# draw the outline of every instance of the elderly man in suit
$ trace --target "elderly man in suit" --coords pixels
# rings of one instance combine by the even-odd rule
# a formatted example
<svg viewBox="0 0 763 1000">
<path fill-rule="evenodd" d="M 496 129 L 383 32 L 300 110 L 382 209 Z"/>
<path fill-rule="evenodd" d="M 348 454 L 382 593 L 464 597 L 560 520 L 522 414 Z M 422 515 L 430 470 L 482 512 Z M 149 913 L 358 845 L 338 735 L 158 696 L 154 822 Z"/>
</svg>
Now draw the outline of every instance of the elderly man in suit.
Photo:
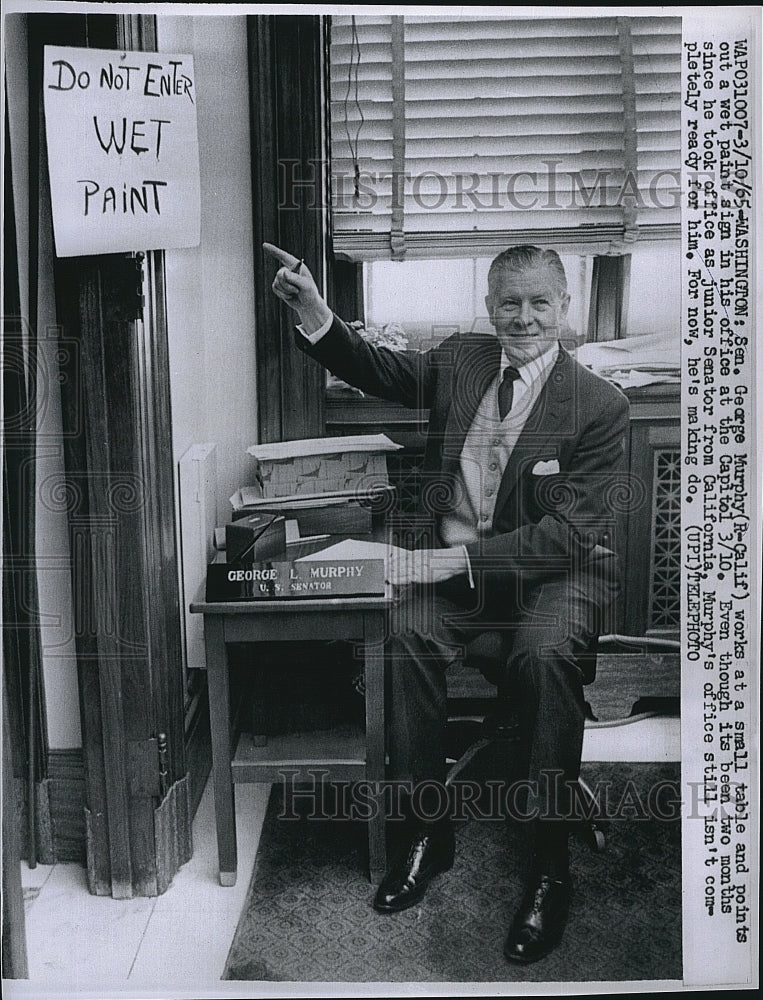
<svg viewBox="0 0 763 1000">
<path fill-rule="evenodd" d="M 532 833 L 528 886 L 509 930 L 504 952 L 510 961 L 531 962 L 546 956 L 562 938 L 571 894 L 568 854 L 568 830 L 580 766 L 584 725 L 583 685 L 593 680 L 589 650 L 615 589 L 614 554 L 605 547 L 612 524 L 610 498 L 617 489 L 628 419 L 628 401 L 618 390 L 578 364 L 560 344 L 569 302 L 565 270 L 555 251 L 516 245 L 498 255 L 490 267 L 485 305 L 496 335 L 456 334 L 429 351 L 394 352 L 369 345 L 328 309 L 307 268 L 289 254 L 267 243 L 264 248 L 281 263 L 272 290 L 300 316 L 296 343 L 335 375 L 371 394 L 430 412 L 423 472 L 423 501 L 431 517 L 431 538 L 417 549 L 391 549 L 387 572 L 397 594 L 386 643 L 391 701 L 388 741 L 391 776 L 410 787 L 410 836 L 379 887 L 373 904 L 379 912 L 397 912 L 419 901 L 433 878 L 453 865 L 454 839 L 442 792 L 445 777 L 446 669 L 462 654 L 465 642 L 486 628 L 505 630 L 503 678 L 517 704 L 527 757 L 522 813 Z"/>
</svg>

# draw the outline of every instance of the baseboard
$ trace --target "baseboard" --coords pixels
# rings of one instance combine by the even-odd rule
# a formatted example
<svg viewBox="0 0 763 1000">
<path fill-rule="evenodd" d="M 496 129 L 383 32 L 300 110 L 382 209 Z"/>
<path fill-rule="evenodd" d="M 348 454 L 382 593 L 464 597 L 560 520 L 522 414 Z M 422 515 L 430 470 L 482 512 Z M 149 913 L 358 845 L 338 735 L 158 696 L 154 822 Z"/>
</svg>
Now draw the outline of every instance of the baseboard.
<svg viewBox="0 0 763 1000">
<path fill-rule="evenodd" d="M 84 864 L 86 859 L 85 798 L 85 781 L 83 752 L 81 748 L 67 749 L 52 749 L 48 751 L 47 778 L 40 784 L 44 787 L 49 813 L 50 840 L 54 862 L 79 862 Z"/>
<path fill-rule="evenodd" d="M 186 745 L 186 765 L 188 781 L 188 798 L 191 820 L 194 817 L 212 767 L 211 741 L 209 715 L 208 694 L 205 683 L 199 694 L 197 708 L 187 728 L 185 739 Z"/>
<path fill-rule="evenodd" d="M 36 822 L 35 837 L 37 864 L 51 864 L 66 862 L 87 863 L 88 812 L 86 808 L 83 752 L 81 748 L 49 750 L 47 765 L 48 776 L 35 785 L 36 807 Z M 155 811 L 155 830 L 157 866 L 157 892 L 165 891 L 179 867 L 190 859 L 192 853 L 191 822 L 211 766 L 211 756 L 204 750 L 209 737 L 208 710 L 201 713 L 197 728 L 198 732 L 188 745 L 196 764 L 193 770 L 197 777 L 193 782 L 189 773 L 174 784 Z M 21 857 L 29 862 L 27 826 L 26 787 L 23 779 L 14 779 L 15 799 L 20 820 Z M 100 895 L 112 895 L 112 886 L 91 884 L 91 892 Z M 207 755 L 210 763 L 205 766 Z"/>
<path fill-rule="evenodd" d="M 53 864 L 59 862 L 76 862 L 84 864 L 86 856 L 85 799 L 85 787 L 83 754 L 81 749 L 49 749 L 46 770 L 48 776 L 35 784 L 35 845 L 36 861 L 41 864 Z M 30 862 L 26 784 L 23 779 L 15 779 L 17 808 L 20 816 L 21 858 Z"/>
</svg>

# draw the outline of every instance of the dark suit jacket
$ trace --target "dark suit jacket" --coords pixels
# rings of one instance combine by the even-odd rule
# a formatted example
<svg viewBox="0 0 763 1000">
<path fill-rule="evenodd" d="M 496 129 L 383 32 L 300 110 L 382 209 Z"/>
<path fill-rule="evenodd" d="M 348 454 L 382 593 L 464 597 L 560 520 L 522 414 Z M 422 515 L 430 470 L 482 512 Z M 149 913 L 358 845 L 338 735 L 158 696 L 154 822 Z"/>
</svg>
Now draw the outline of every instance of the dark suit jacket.
<svg viewBox="0 0 763 1000">
<path fill-rule="evenodd" d="M 590 573 L 607 555 L 601 547 L 612 542 L 615 505 L 628 495 L 623 464 L 629 405 L 626 397 L 616 388 L 579 364 L 560 346 L 559 355 L 511 455 L 498 492 L 491 536 L 467 546 L 472 565 L 482 576 L 511 573 L 530 581 L 585 565 Z M 500 367 L 501 345 L 495 336 L 459 332 L 428 352 L 395 352 L 368 344 L 336 316 L 329 332 L 315 345 L 297 333 L 297 345 L 342 379 L 368 393 L 414 408 L 429 409 L 429 426 L 423 469 L 423 503 L 428 509 L 441 512 L 453 495 L 452 483 L 466 435 L 482 397 Z M 558 463 L 559 472 L 545 476 L 533 472 L 539 462 Z"/>
</svg>

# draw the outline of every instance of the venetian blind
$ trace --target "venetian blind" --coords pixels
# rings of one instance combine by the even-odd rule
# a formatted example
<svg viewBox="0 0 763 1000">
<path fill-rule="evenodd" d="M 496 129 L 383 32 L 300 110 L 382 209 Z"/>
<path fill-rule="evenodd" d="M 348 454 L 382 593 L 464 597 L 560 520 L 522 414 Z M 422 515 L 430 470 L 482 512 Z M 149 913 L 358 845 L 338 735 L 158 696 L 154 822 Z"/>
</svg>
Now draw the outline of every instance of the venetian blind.
<svg viewBox="0 0 763 1000">
<path fill-rule="evenodd" d="M 405 256 L 466 256 L 485 253 L 525 240 L 588 248 L 593 252 L 621 252 L 638 239 L 674 238 L 678 236 L 680 163 L 680 18 L 479 18 L 340 15 L 331 19 L 331 125 L 333 241 L 335 252 L 353 259 Z"/>
</svg>

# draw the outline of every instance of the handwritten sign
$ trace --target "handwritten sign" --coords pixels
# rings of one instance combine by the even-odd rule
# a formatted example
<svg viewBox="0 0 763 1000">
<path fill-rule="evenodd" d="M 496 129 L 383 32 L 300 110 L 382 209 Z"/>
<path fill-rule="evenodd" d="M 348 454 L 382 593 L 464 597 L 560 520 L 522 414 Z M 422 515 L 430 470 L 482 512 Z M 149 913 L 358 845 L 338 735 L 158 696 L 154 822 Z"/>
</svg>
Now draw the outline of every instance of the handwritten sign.
<svg viewBox="0 0 763 1000">
<path fill-rule="evenodd" d="M 192 56 L 45 46 L 44 103 L 56 254 L 62 257 L 165 248 L 198 246 L 200 238 L 200 199 L 196 99 Z"/>
</svg>

